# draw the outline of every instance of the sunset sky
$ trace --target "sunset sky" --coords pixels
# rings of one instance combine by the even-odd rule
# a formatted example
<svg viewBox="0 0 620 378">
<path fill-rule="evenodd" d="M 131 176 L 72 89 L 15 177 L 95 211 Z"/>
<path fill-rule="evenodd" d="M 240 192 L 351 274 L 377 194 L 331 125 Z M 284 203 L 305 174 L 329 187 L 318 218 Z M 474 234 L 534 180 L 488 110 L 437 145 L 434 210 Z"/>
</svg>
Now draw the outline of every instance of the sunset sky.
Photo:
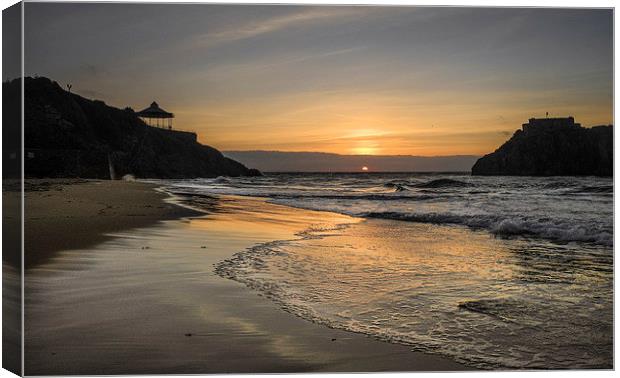
<svg viewBox="0 0 620 378">
<path fill-rule="evenodd" d="M 613 123 L 613 27 L 611 10 L 510 9 L 391 7 L 325 7 L 279 6 L 90 4 L 26 3 L 26 75 L 46 76 L 64 85 L 71 82 L 74 92 L 119 107 L 129 106 L 139 111 L 155 100 L 166 110 L 176 114 L 175 127 L 197 132 L 200 141 L 222 150 L 320 151 L 347 154 L 402 154 L 421 155 L 484 154 L 494 150 L 530 117 L 573 115 L 584 126 Z"/>
</svg>

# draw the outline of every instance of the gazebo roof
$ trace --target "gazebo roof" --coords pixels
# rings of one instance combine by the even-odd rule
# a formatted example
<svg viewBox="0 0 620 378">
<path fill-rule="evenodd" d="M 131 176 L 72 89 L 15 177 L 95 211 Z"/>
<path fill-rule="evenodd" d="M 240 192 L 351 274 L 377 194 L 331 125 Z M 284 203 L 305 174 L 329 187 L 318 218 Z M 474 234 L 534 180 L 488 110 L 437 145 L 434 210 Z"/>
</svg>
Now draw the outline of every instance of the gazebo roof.
<svg viewBox="0 0 620 378">
<path fill-rule="evenodd" d="M 174 117 L 173 113 L 166 112 L 165 110 L 161 109 L 155 101 L 149 106 L 149 107 L 137 113 L 138 117 L 155 118 L 174 118 Z"/>
</svg>

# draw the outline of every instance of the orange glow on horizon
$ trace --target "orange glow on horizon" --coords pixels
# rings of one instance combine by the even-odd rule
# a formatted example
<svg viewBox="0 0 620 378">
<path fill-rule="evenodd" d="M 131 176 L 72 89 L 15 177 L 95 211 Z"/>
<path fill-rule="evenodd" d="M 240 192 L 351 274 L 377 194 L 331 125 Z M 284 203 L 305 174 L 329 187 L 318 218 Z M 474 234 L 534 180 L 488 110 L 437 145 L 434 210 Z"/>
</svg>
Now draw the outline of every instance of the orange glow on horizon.
<svg viewBox="0 0 620 378">
<path fill-rule="evenodd" d="M 350 154 L 359 155 L 376 155 L 380 154 L 380 152 L 377 147 L 367 146 L 359 146 L 361 147 L 356 147 L 351 149 L 348 153 Z"/>
<path fill-rule="evenodd" d="M 169 107 L 176 110 L 178 128 L 198 133 L 198 141 L 223 151 L 249 151 L 256 150 L 294 152 L 320 152 L 347 155 L 413 155 L 417 156 L 482 155 L 492 152 L 505 142 L 531 117 L 544 117 L 545 109 L 529 104 L 514 108 L 503 105 L 522 99 L 499 95 L 493 98 L 477 95 L 455 98 L 455 94 L 443 93 L 441 99 L 428 93 L 425 105 L 412 106 L 404 95 L 391 97 L 383 94 L 343 94 L 306 93 L 285 97 L 230 101 L 214 101 L 203 106 Z M 610 112 L 605 103 L 589 104 L 580 108 L 570 107 L 554 110 L 554 114 L 569 114 L 586 127 L 609 123 Z M 495 109 L 486 115 L 487 109 Z"/>
<path fill-rule="evenodd" d="M 362 171 L 368 171 L 369 170 L 367 166 L 363 166 L 362 169 Z"/>
</svg>

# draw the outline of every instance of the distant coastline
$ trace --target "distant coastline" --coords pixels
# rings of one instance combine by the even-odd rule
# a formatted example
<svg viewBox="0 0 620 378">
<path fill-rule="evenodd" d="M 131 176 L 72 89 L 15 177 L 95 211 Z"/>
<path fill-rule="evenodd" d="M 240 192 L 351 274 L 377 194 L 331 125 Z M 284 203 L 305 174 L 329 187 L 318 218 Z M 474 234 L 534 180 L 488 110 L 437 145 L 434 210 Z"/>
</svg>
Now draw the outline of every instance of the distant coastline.
<svg viewBox="0 0 620 378">
<path fill-rule="evenodd" d="M 254 150 L 252 151 L 223 151 L 224 155 L 245 165 L 254 167 L 262 172 L 311 173 L 346 173 L 363 172 L 362 167 L 368 167 L 367 173 L 380 172 L 388 172 L 392 173 L 403 172 L 470 172 L 472 166 L 479 157 L 474 155 L 431 156 L 397 155 L 348 155 L 319 152 L 293 152 Z"/>
</svg>

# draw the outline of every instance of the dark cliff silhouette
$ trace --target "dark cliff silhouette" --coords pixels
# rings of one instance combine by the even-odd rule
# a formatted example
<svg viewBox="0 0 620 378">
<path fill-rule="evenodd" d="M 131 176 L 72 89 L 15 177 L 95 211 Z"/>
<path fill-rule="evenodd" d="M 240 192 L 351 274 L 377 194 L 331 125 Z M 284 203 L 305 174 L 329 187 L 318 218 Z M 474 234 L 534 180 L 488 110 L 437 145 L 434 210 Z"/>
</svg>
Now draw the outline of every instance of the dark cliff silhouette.
<svg viewBox="0 0 620 378">
<path fill-rule="evenodd" d="M 613 176 L 613 126 L 597 126 L 590 128 L 581 127 L 571 116 L 567 118 L 530 119 L 528 123 L 523 125 L 521 130 L 517 130 L 512 137 L 494 152 L 479 159 L 472 168 L 472 175 L 553 176 L 579 176 L 584 175 Z"/>
<path fill-rule="evenodd" d="M 45 78 L 25 78 L 25 91 L 24 133 L 25 139 L 25 177 L 61 177 L 110 178 L 112 172 L 117 178 L 129 173 L 141 178 L 183 178 L 256 175 L 260 173 L 222 155 L 218 150 L 198 143 L 194 133 L 161 129 L 148 126 L 129 108 L 123 110 L 108 106 L 101 101 L 87 99 L 62 89 L 57 83 Z M 4 98 L 20 98 L 20 84 L 18 80 L 3 83 Z M 15 123 L 20 120 L 8 120 Z"/>
</svg>

